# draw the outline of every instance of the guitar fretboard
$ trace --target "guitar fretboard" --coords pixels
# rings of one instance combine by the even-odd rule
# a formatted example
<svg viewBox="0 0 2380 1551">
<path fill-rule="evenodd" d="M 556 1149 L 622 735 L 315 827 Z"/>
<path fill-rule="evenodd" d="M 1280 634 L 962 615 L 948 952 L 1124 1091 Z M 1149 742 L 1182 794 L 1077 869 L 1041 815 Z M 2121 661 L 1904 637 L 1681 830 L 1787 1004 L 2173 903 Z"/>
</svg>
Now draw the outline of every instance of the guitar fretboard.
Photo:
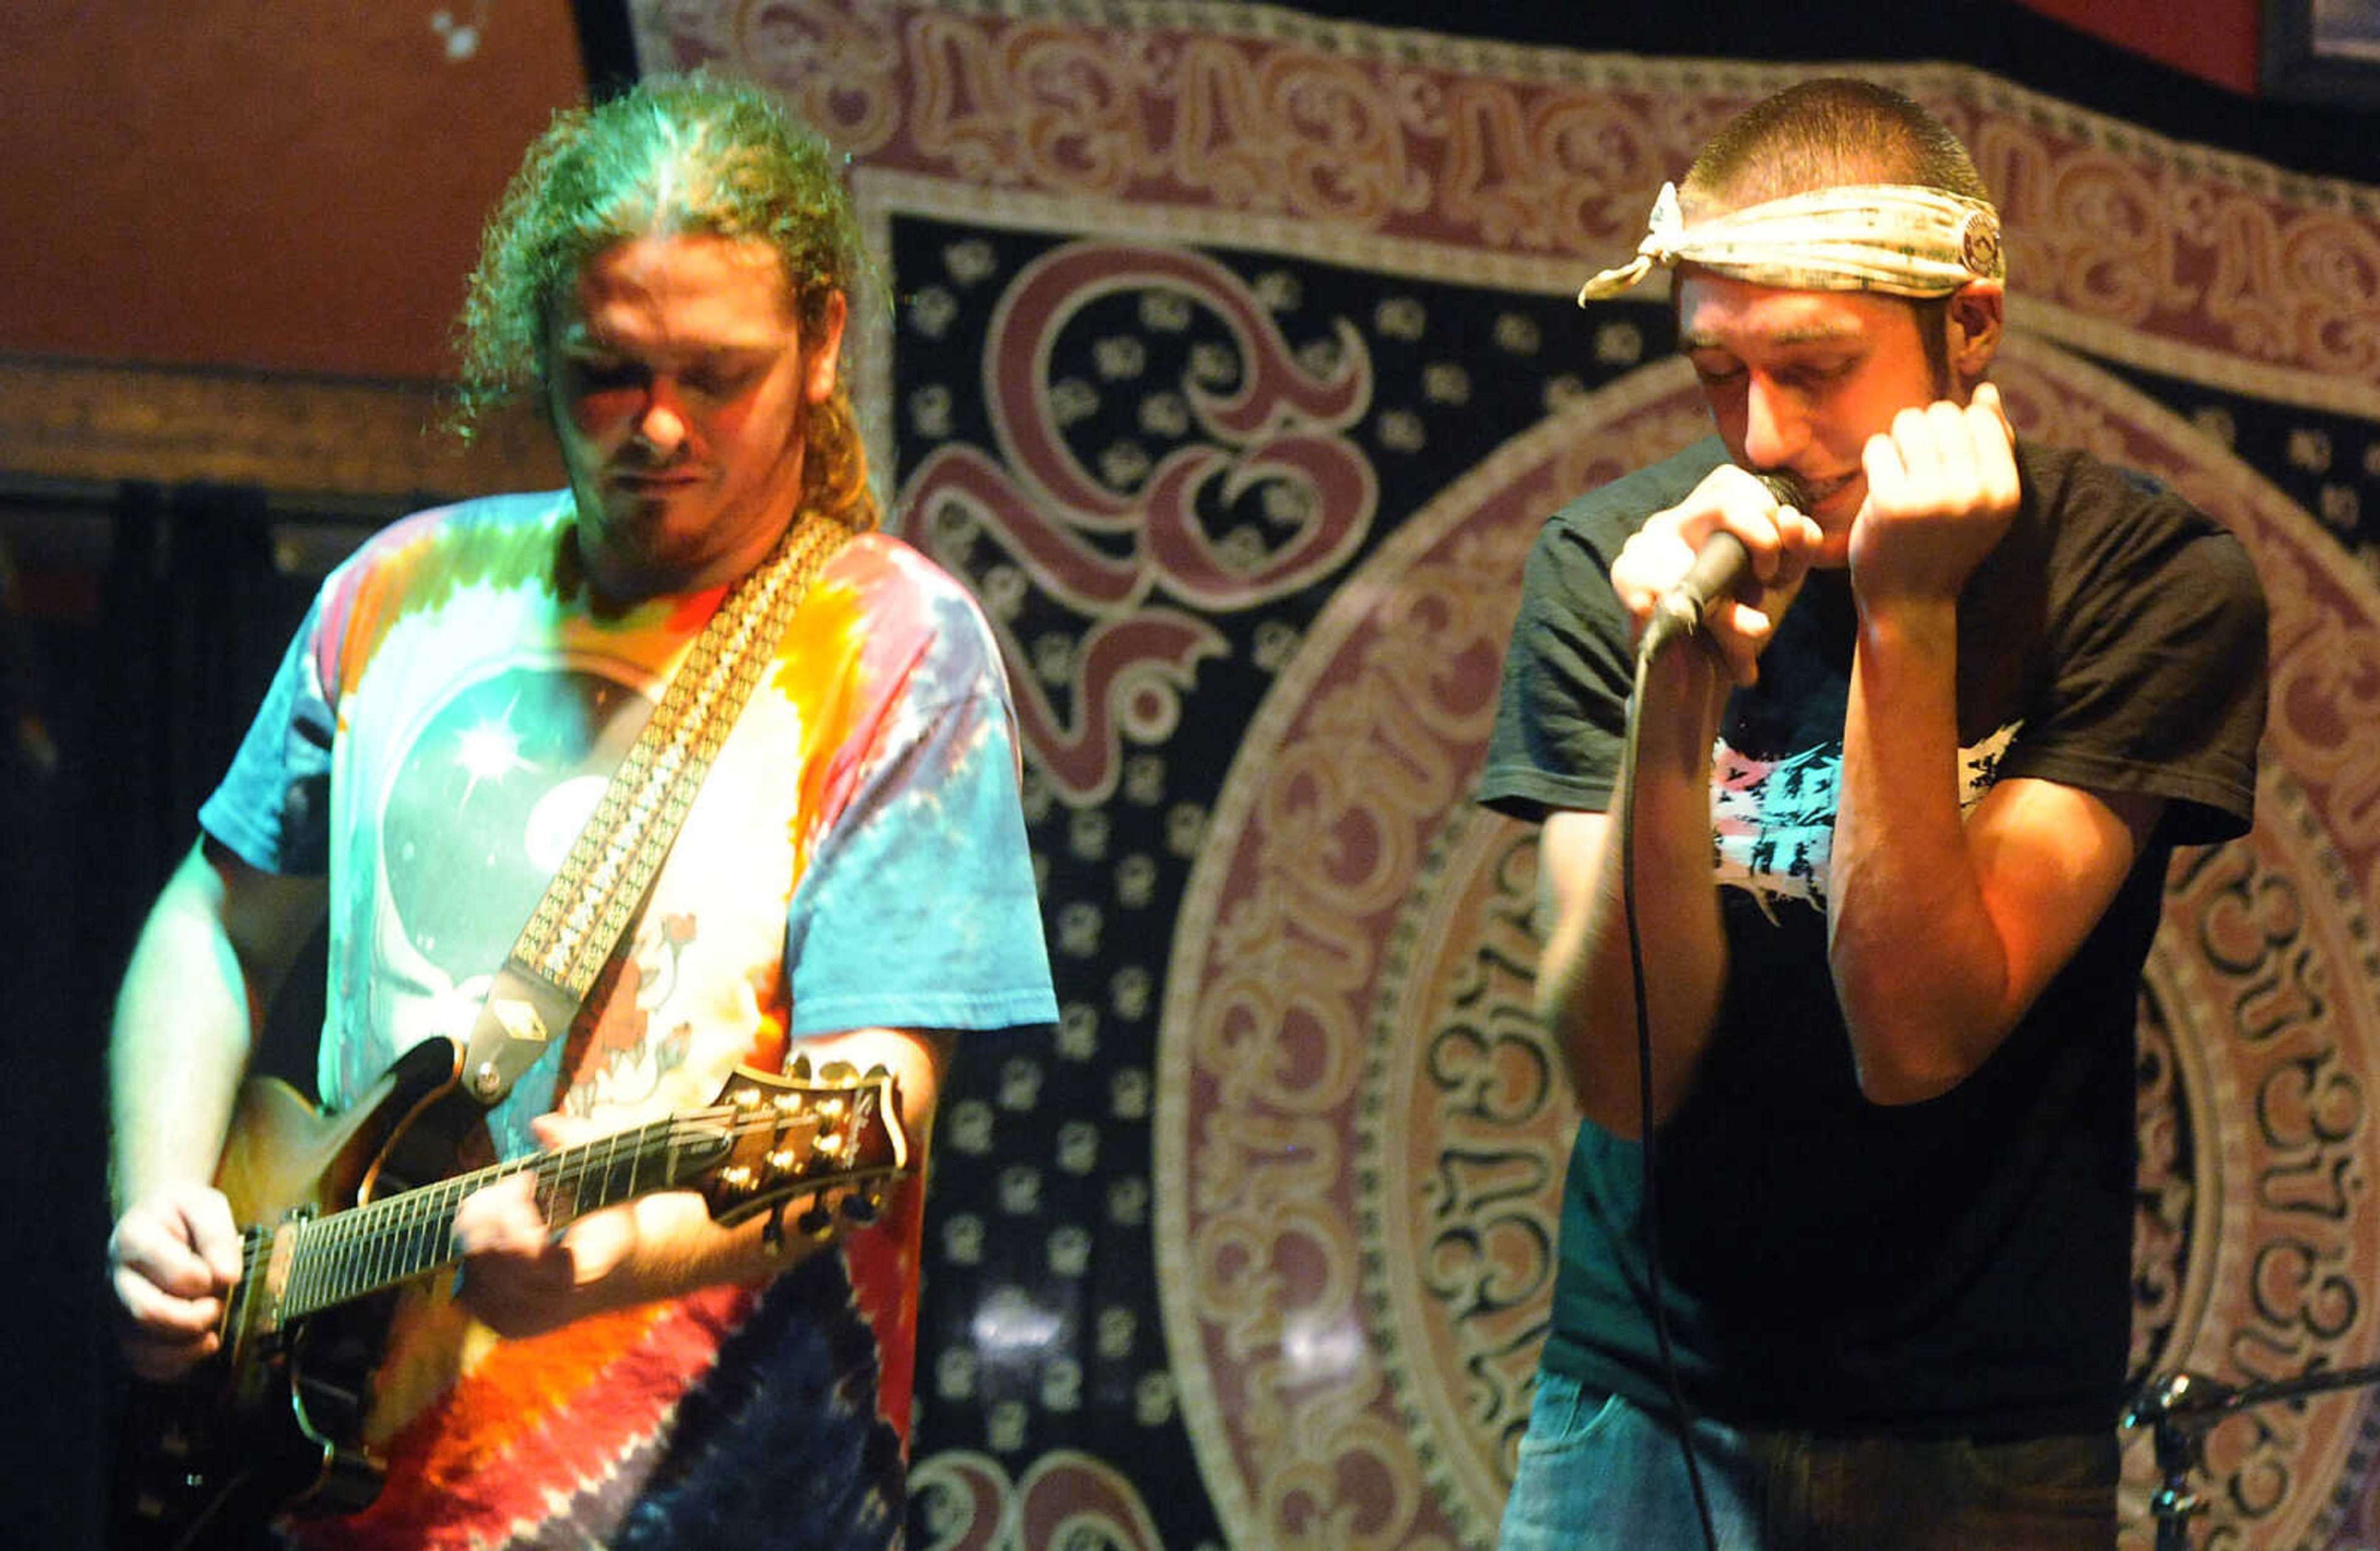
<svg viewBox="0 0 2380 1551">
<path fill-rule="evenodd" d="M 461 1201 L 480 1189 L 525 1172 L 536 1175 L 535 1194 L 548 1223 L 559 1229 L 581 1215 L 652 1192 L 675 1188 L 701 1176 L 731 1150 L 735 1136 L 735 1112 L 678 1114 L 575 1146 L 502 1163 L 284 1230 L 294 1237 L 289 1271 L 278 1305 L 284 1323 L 382 1290 L 459 1261 L 451 1236 Z M 273 1240 L 266 1238 L 258 1252 L 268 1254 Z"/>
</svg>

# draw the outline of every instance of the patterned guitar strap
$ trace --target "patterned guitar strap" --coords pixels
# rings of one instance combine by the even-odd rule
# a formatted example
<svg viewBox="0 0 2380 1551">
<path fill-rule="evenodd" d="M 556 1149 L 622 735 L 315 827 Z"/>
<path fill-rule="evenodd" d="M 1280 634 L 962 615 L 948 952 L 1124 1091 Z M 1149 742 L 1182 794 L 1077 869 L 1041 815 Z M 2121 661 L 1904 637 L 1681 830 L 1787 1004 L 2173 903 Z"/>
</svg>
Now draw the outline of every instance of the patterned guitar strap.
<svg viewBox="0 0 2380 1551">
<path fill-rule="evenodd" d="M 821 514 L 805 513 L 789 526 L 771 557 L 736 584 L 706 624 L 573 845 L 495 977 L 462 1059 L 462 1087 L 485 1109 L 501 1102 L 557 1035 L 567 1032 L 625 928 L 636 916 L 705 775 L 820 571 L 855 534 L 847 525 Z"/>
</svg>

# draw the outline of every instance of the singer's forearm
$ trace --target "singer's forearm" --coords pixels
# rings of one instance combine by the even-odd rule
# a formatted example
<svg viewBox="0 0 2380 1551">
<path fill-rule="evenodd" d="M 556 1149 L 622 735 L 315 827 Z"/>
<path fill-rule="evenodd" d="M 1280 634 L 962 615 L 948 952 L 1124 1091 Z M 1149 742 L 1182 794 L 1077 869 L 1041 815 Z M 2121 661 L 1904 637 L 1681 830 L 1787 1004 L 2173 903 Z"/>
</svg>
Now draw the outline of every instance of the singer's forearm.
<svg viewBox="0 0 2380 1551">
<path fill-rule="evenodd" d="M 1949 1090 L 1986 1061 L 2096 926 L 2155 834 L 2164 805 L 2146 794 L 2093 791 L 2037 778 L 2003 777 L 1962 817 L 1957 797 L 1957 746 L 1948 699 L 1955 669 L 1946 639 L 1913 616 L 1890 612 L 1863 620 L 1846 727 L 1844 783 L 1829 884 L 1830 961 L 1864 1091 L 1880 1102 L 1912 1102 Z"/>
<path fill-rule="evenodd" d="M 1551 926 L 1539 973 L 1537 1003 L 1585 1113 L 1617 1134 L 1636 1135 L 1644 1125 L 1635 980 L 1631 963 L 1628 905 L 1632 890 L 1645 975 L 1655 1124 L 1671 1115 L 1688 1092 L 1715 1016 L 1727 966 L 1711 865 L 1709 753 L 1724 690 L 1706 659 L 1692 648 L 1657 658 L 1646 693 L 1634 767 L 1623 773 L 1611 815 L 1560 815 L 1548 824 L 1540 866 Z M 1623 828 L 1632 804 L 1635 829 L 1633 858 L 1622 850 Z"/>
<path fill-rule="evenodd" d="M 1829 875 L 1829 958 L 1863 1091 L 1882 1103 L 1908 1103 L 1947 1092 L 1981 1065 L 2015 1022 L 2006 948 L 1985 899 L 1961 811 L 1955 702 L 1956 612 L 1948 604 L 1863 615 L 1845 723 L 1843 780 Z"/>
</svg>

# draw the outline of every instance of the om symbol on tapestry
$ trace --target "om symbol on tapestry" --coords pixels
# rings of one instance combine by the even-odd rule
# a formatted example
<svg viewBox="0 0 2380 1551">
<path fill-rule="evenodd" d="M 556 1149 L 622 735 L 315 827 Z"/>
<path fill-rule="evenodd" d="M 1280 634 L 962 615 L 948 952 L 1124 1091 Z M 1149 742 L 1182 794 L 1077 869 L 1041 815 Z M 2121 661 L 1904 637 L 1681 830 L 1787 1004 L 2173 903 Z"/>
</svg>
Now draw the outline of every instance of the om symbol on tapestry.
<svg viewBox="0 0 2380 1551">
<path fill-rule="evenodd" d="M 1259 288 L 1211 259 L 1184 249 L 1077 242 L 1026 264 L 997 304 L 980 361 L 994 449 L 946 443 L 921 460 L 896 503 L 906 526 L 942 563 L 978 576 L 1015 674 L 1019 719 L 1032 759 L 1071 803 L 1097 803 L 1116 785 L 1123 733 L 1155 743 L 1171 733 L 1199 660 L 1232 649 L 1211 620 L 1294 594 L 1331 576 L 1365 542 L 1378 507 L 1378 477 L 1347 431 L 1372 405 L 1370 359 L 1354 326 L 1337 320 L 1330 337 L 1298 349 L 1285 336 Z M 1104 383 L 1131 382 L 1153 355 L 1148 336 L 1179 346 L 1186 359 L 1179 384 L 1161 384 L 1142 397 L 1129 454 L 1086 458 L 1082 446 Z M 1015 639 L 1016 618 L 1026 592 L 1075 614 L 1074 645 L 1055 662 Z M 998 559 L 970 563 L 958 551 L 978 538 L 997 548 Z M 1074 707 L 1069 720 L 1044 680 L 1062 685 Z M 1131 332 L 1100 326 L 1109 314 L 1131 318 Z M 1139 449 L 1148 440 L 1168 444 L 1153 458 Z M 1189 338 L 1201 309 L 1213 326 Z"/>
</svg>

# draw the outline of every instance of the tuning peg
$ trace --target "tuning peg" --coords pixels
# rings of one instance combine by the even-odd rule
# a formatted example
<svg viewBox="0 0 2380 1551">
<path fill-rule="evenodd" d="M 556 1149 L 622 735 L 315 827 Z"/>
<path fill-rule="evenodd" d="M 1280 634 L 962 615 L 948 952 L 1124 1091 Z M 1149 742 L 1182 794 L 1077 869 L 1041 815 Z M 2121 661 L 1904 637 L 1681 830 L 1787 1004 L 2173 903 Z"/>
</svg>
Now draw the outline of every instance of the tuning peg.
<svg viewBox="0 0 2380 1551">
<path fill-rule="evenodd" d="M 841 1212 L 845 1220 L 858 1226 L 868 1226 L 879 1221 L 882 1204 L 875 1194 L 866 1192 L 855 1192 L 844 1197 L 841 1203 Z"/>
<path fill-rule="evenodd" d="M 796 1081 L 809 1081 L 812 1076 L 812 1068 L 809 1057 L 807 1052 L 795 1055 L 786 1069 L 787 1075 Z"/>
<path fill-rule="evenodd" d="M 821 1201 L 805 1210 L 795 1219 L 795 1227 L 813 1239 L 823 1240 L 831 1233 L 834 1225 L 833 1212 Z"/>
</svg>

